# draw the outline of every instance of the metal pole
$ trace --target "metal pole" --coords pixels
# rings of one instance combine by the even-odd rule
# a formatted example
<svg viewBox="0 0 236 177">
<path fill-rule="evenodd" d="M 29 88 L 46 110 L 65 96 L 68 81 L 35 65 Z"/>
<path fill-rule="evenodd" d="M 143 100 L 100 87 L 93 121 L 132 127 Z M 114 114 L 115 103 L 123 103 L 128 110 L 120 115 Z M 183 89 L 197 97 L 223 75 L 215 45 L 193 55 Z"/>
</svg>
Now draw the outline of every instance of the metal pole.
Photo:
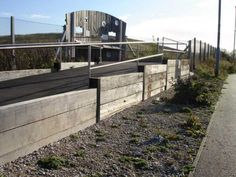
<svg viewBox="0 0 236 177">
<path fill-rule="evenodd" d="M 11 16 L 11 43 L 14 44 L 15 44 L 15 27 L 14 18 L 15 17 Z M 15 53 L 15 49 L 13 49 L 12 52 L 12 67 L 11 65 L 13 71 L 14 70 L 16 69 L 16 62 Z"/>
<path fill-rule="evenodd" d="M 199 54 L 199 62 L 201 62 L 202 56 L 202 41 L 200 40 Z"/>
<path fill-rule="evenodd" d="M 91 56 L 92 48 L 90 44 L 88 47 L 88 76 L 90 79 L 91 75 Z"/>
<path fill-rule="evenodd" d="M 193 66 L 192 53 L 192 42 L 190 39 L 189 43 L 188 52 L 188 58 L 190 61 L 190 70 L 193 71 Z"/>
<path fill-rule="evenodd" d="M 178 60 L 179 55 L 177 51 L 176 57 L 176 60 Z M 177 50 L 178 52 L 179 46 L 177 41 L 177 45 L 176 48 L 177 46 Z"/>
<path fill-rule="evenodd" d="M 121 19 L 120 21 L 120 31 L 119 42 L 123 42 L 123 23 Z M 119 61 L 123 60 L 122 59 L 122 52 L 123 46 L 121 43 L 120 47 L 119 56 Z"/>
<path fill-rule="evenodd" d="M 220 68 L 219 69 L 220 65 L 220 39 L 221 35 L 220 37 L 221 27 L 221 0 L 219 0 L 219 4 L 218 19 L 218 35 L 217 44 L 216 59 L 215 74 L 216 77 L 218 77 Z"/>
<path fill-rule="evenodd" d="M 206 43 L 204 43 L 204 48 L 203 59 L 205 62 L 206 58 Z"/>
<path fill-rule="evenodd" d="M 235 60 L 235 50 L 236 38 L 235 40 L 236 36 L 236 5 L 235 7 L 235 25 L 234 34 L 234 38 L 233 51 L 233 60 Z"/>
<path fill-rule="evenodd" d="M 166 38 L 162 37 L 162 53 L 164 53 L 164 39 Z M 163 62 L 164 56 L 163 54 L 162 58 L 162 62 Z"/>
<path fill-rule="evenodd" d="M 194 38 L 194 42 L 193 53 L 193 70 L 195 70 L 196 60 L 196 38 Z"/>
<path fill-rule="evenodd" d="M 160 50 L 159 45 L 159 38 L 157 38 L 157 54 L 158 54 Z"/>
</svg>

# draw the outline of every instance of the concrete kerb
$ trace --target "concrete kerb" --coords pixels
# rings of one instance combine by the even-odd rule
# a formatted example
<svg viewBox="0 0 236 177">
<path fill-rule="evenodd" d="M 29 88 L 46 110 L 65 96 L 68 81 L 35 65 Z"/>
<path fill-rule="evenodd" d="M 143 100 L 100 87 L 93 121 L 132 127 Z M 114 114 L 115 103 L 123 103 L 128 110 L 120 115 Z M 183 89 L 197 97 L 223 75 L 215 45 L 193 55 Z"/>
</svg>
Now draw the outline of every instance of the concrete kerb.
<svg viewBox="0 0 236 177">
<path fill-rule="evenodd" d="M 208 137 L 210 129 L 211 129 L 212 123 L 214 119 L 215 111 L 217 108 L 219 104 L 219 100 L 214 107 L 214 112 L 211 117 L 210 121 L 207 128 L 206 135 L 203 139 L 200 146 L 197 154 L 195 159 L 193 163 L 194 170 L 191 172 L 190 173 L 188 176 L 189 177 L 194 177 L 195 171 L 200 158 L 204 147 L 205 147 L 206 141 Z"/>
</svg>

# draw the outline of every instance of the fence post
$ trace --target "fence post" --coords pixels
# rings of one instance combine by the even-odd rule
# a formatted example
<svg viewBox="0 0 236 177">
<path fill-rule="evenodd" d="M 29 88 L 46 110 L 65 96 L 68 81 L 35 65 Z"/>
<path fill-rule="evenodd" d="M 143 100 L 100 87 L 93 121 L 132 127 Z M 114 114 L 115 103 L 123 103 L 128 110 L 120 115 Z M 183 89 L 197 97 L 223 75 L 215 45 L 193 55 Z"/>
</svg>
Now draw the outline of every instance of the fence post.
<svg viewBox="0 0 236 177">
<path fill-rule="evenodd" d="M 200 40 L 199 53 L 199 60 L 201 63 L 202 57 L 202 41 Z"/>
<path fill-rule="evenodd" d="M 193 53 L 193 70 L 195 70 L 196 60 L 196 38 L 194 38 L 194 42 Z"/>
<path fill-rule="evenodd" d="M 160 50 L 159 45 L 159 38 L 157 38 L 157 54 L 158 54 Z"/>
<path fill-rule="evenodd" d="M 205 62 L 206 58 L 206 43 L 204 43 L 204 48 L 203 59 Z"/>
<path fill-rule="evenodd" d="M 211 58 L 210 57 L 210 45 L 208 43 L 207 49 L 208 53 L 207 51 L 207 59 Z"/>
<path fill-rule="evenodd" d="M 163 53 L 162 57 L 162 61 L 163 63 L 164 55 L 164 39 L 166 38 L 162 37 L 162 53 Z"/>
<path fill-rule="evenodd" d="M 176 45 L 177 52 L 179 50 L 179 47 L 178 40 Z M 177 61 L 179 56 L 178 52 L 176 54 L 176 59 Z"/>
<path fill-rule="evenodd" d="M 11 27 L 10 25 L 11 31 L 11 43 L 14 44 L 15 44 L 15 21 L 13 16 L 11 16 L 11 25 L 10 23 Z M 11 69 L 14 70 L 16 69 L 16 60 L 15 53 L 15 49 L 13 49 L 12 52 L 12 58 Z"/>
</svg>

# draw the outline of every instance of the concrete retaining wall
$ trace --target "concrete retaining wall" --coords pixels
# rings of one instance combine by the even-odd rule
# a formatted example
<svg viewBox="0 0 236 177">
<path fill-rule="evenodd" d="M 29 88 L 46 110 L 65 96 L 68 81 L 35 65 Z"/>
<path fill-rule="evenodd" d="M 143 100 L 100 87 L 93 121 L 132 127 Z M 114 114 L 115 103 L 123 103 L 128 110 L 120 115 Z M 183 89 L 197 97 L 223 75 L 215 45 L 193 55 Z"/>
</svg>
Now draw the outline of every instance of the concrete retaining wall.
<svg viewBox="0 0 236 177">
<path fill-rule="evenodd" d="M 88 66 L 88 62 L 63 62 L 65 63 L 61 63 L 61 70 L 65 70 L 69 69 L 78 68 L 86 66 Z M 91 65 L 94 65 L 96 63 L 92 62 L 91 61 Z"/>
<path fill-rule="evenodd" d="M 185 79 L 189 78 L 190 72 L 190 60 L 186 59 L 182 59 L 184 60 L 181 60 L 181 75 L 180 73 L 181 79 Z"/>
<path fill-rule="evenodd" d="M 126 74 L 107 77 L 94 78 L 90 80 L 90 86 L 92 87 L 96 87 L 98 92 L 97 94 L 98 100 L 97 117 L 97 121 L 104 119 L 126 108 L 136 104 L 142 101 L 143 87 L 143 73 L 132 73 L 130 74 Z"/>
<path fill-rule="evenodd" d="M 42 98 L 19 103 L 0 107 L 0 165 L 5 163 L 32 152 L 38 148 L 58 140 L 80 130 L 96 123 L 96 89 L 90 89 L 88 90 L 71 92 L 63 94 Z"/>
<path fill-rule="evenodd" d="M 169 60 L 167 65 L 146 65 L 139 66 L 139 73 L 134 73 L 96 78 L 90 79 L 90 88 L 96 88 L 82 91 L 76 91 L 23 102 L 0 107 L 0 165 L 32 152 L 43 146 L 58 140 L 71 134 L 94 124 L 99 121 L 108 117 L 122 110 L 160 93 L 162 91 L 164 91 L 165 87 L 170 88 L 175 83 L 178 78 L 187 78 L 189 75 L 189 60 L 175 61 L 177 60 Z"/>
<path fill-rule="evenodd" d="M 143 92 L 143 100 L 144 100 L 156 95 L 165 90 L 166 82 L 166 77 L 167 65 L 146 65 L 144 66 L 139 66 L 139 71 L 143 72 L 144 73 Z"/>
<path fill-rule="evenodd" d="M 0 74 L 0 82 L 3 81 L 10 80 L 14 79 L 21 78 L 29 76 L 38 75 L 40 74 L 51 73 L 51 69 L 31 69 L 29 70 L 23 70 L 7 71 L 1 71 Z"/>
<path fill-rule="evenodd" d="M 171 88 L 176 82 L 180 77 L 181 70 L 180 61 L 181 60 L 168 60 L 167 65 L 167 89 Z"/>
</svg>

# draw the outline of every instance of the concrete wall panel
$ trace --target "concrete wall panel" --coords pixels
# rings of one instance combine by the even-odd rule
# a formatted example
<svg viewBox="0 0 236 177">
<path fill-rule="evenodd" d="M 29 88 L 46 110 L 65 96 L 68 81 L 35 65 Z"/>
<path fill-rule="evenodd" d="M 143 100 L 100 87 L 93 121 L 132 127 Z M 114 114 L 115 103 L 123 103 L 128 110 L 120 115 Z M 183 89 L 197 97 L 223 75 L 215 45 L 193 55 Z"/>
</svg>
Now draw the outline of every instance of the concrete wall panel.
<svg viewBox="0 0 236 177">
<path fill-rule="evenodd" d="M 15 79 L 20 78 L 36 75 L 44 74 L 47 73 L 51 73 L 51 69 L 32 69 L 28 70 L 23 70 L 7 71 L 1 71 L 0 74 L 0 82 L 3 81 Z"/>
<path fill-rule="evenodd" d="M 63 94 L 32 100 L 7 106 L 0 107 L 0 119 L 1 123 L 0 142 L 0 164 L 8 162 L 20 156 L 25 155 L 42 146 L 62 138 L 74 132 L 96 123 L 96 97 L 97 89 L 90 89 L 88 90 L 71 92 Z"/>
</svg>

